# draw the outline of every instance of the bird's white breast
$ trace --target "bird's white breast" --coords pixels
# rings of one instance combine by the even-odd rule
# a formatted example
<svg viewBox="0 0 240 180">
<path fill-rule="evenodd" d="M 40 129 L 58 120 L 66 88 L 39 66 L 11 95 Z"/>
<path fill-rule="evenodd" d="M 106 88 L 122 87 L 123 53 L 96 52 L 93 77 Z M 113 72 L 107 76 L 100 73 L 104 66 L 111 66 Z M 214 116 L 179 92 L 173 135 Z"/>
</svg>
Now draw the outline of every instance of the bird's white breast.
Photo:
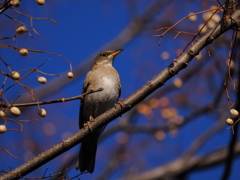
<svg viewBox="0 0 240 180">
<path fill-rule="evenodd" d="M 112 80 L 106 77 L 103 77 L 102 80 L 102 82 L 106 88 L 111 88 L 112 87 L 114 82 L 112 82 Z"/>
</svg>

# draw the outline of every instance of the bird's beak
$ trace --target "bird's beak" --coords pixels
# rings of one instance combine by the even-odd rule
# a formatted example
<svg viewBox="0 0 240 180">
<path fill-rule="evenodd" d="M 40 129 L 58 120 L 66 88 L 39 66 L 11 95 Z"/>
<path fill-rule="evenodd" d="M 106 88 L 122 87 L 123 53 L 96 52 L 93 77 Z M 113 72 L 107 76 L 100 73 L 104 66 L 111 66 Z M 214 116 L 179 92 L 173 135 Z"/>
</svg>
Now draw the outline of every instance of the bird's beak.
<svg viewBox="0 0 240 180">
<path fill-rule="evenodd" d="M 120 49 L 116 51 L 115 51 L 112 53 L 110 54 L 114 57 L 124 50 L 125 49 Z"/>
</svg>

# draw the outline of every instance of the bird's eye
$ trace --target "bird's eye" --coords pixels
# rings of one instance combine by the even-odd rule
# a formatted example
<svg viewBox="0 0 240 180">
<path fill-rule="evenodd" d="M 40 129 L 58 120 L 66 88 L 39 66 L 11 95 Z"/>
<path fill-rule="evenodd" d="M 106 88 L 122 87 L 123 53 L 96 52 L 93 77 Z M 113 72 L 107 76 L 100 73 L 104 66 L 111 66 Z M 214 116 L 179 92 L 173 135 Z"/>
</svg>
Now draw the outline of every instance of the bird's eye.
<svg viewBox="0 0 240 180">
<path fill-rule="evenodd" d="M 102 56 L 107 57 L 109 55 L 107 53 L 103 53 Z"/>
</svg>

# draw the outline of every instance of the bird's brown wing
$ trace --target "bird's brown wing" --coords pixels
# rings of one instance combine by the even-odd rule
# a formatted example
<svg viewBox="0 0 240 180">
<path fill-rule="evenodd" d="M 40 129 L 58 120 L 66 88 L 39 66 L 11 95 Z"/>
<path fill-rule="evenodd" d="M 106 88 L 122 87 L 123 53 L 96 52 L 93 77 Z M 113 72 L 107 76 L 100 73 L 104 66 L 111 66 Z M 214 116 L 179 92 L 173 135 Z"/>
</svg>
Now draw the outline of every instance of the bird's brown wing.
<svg viewBox="0 0 240 180">
<path fill-rule="evenodd" d="M 120 85 L 119 91 L 118 100 L 120 98 L 121 94 L 121 87 Z"/>
<path fill-rule="evenodd" d="M 81 99 L 80 107 L 79 122 L 79 128 L 81 129 L 84 125 L 83 115 L 84 103 L 84 99 L 85 98 Z M 90 84 L 85 82 L 87 81 L 85 79 L 84 84 L 82 90 L 82 94 L 87 92 L 87 90 Z"/>
</svg>

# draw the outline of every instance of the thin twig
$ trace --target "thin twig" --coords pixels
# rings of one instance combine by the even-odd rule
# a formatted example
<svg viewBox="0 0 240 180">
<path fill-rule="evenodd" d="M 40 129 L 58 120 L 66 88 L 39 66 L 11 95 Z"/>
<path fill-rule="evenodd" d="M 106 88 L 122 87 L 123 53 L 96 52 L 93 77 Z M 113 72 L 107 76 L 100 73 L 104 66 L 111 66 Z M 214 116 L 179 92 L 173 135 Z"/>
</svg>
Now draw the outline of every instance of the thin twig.
<svg viewBox="0 0 240 180">
<path fill-rule="evenodd" d="M 27 49 L 28 51 L 41 53 L 45 53 L 54 55 L 62 58 L 66 60 L 70 65 L 71 67 L 72 62 L 68 60 L 68 59 L 61 55 L 54 53 L 46 51 L 38 50 L 31 49 Z M 14 47 L 1 44 L 0 43 L 0 47 L 13 49 L 16 50 L 20 50 L 24 48 L 22 48 Z"/>
<path fill-rule="evenodd" d="M 63 98 L 49 101 L 39 102 L 27 103 L 15 104 L 11 104 L 11 108 L 12 106 L 17 107 L 32 106 L 40 105 L 44 105 L 48 104 L 59 103 L 75 100 L 84 98 L 84 96 L 89 95 L 87 94 L 98 92 L 103 90 L 105 88 L 100 88 L 96 90 L 92 90 L 88 91 L 87 92 L 80 95 L 68 98 Z M 4 104 L 0 104 L 3 107 L 8 107 L 8 106 Z"/>
<path fill-rule="evenodd" d="M 0 150 L 4 150 L 5 151 L 11 156 L 14 158 L 18 159 L 19 160 L 21 159 L 15 156 L 11 153 L 10 154 L 10 150 L 9 152 L 6 148 L 0 148 Z"/>
</svg>

